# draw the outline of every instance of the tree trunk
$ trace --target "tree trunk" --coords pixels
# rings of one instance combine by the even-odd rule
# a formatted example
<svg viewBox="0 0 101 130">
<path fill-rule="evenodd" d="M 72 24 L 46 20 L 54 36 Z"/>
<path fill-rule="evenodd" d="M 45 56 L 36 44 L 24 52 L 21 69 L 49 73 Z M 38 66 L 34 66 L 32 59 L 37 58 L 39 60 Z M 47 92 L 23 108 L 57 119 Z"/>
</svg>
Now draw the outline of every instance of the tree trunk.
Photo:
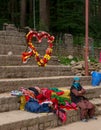
<svg viewBox="0 0 101 130">
<path fill-rule="evenodd" d="M 30 11 L 29 18 L 32 19 L 33 17 L 33 0 L 30 0 L 29 3 L 29 13 Z"/>
<path fill-rule="evenodd" d="M 40 0 L 39 4 L 40 10 L 40 24 L 39 22 L 40 26 L 40 29 L 47 31 L 49 31 L 49 13 L 50 15 L 49 9 L 50 11 L 49 6 L 49 0 Z"/>
<path fill-rule="evenodd" d="M 101 23 L 101 0 L 99 0 L 98 3 L 98 16 Z"/>
<path fill-rule="evenodd" d="M 15 21 L 15 16 L 16 18 L 15 13 L 17 8 L 16 7 L 16 0 L 10 0 L 8 4 L 8 11 L 10 15 L 9 16 L 12 23 L 16 22 Z"/>
<path fill-rule="evenodd" d="M 20 26 L 23 27 L 25 27 L 26 23 L 26 0 L 21 0 L 20 6 L 21 10 L 20 22 Z"/>
</svg>

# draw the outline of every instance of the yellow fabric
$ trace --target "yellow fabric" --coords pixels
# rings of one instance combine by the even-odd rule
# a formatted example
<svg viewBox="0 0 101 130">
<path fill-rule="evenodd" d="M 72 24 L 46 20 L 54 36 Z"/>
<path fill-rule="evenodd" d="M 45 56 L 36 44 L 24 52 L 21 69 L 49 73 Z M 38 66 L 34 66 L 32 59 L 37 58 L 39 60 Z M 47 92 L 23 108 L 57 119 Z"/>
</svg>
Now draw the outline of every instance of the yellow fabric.
<svg viewBox="0 0 101 130">
<path fill-rule="evenodd" d="M 58 89 L 64 91 L 64 94 L 63 94 L 58 97 L 65 97 L 70 99 L 70 90 L 65 88 L 60 88 Z M 54 92 L 52 92 L 52 95 L 57 94 Z"/>
<path fill-rule="evenodd" d="M 25 96 L 21 96 L 20 99 L 21 103 L 20 104 L 20 110 L 24 110 L 24 109 L 26 102 Z"/>
</svg>

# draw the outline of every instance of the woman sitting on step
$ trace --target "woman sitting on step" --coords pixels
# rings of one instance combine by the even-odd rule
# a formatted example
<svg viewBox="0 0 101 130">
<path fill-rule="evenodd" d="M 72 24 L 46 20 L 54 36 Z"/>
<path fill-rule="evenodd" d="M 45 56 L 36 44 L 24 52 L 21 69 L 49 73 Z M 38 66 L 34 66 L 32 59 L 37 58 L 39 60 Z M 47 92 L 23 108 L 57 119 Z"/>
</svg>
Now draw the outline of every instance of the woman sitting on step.
<svg viewBox="0 0 101 130">
<path fill-rule="evenodd" d="M 74 80 L 71 87 L 70 92 L 72 102 L 76 103 L 77 105 L 80 109 L 80 117 L 81 121 L 86 122 L 88 121 L 88 116 L 89 118 L 90 119 L 98 119 L 94 116 L 95 112 L 95 107 L 88 99 L 83 96 L 86 92 L 86 90 L 81 86 L 80 82 L 80 78 L 76 76 L 75 78 L 74 76 Z"/>
</svg>

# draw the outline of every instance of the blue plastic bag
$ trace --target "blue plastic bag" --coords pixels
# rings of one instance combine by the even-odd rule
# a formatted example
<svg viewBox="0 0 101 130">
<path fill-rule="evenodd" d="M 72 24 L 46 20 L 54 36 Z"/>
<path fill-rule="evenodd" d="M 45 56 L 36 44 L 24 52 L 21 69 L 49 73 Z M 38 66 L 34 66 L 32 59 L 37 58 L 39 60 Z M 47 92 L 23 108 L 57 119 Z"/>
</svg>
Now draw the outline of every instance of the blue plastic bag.
<svg viewBox="0 0 101 130">
<path fill-rule="evenodd" d="M 101 82 L 101 73 L 99 72 L 94 71 L 91 73 L 92 77 L 92 81 L 91 82 L 92 86 L 99 86 Z"/>
</svg>

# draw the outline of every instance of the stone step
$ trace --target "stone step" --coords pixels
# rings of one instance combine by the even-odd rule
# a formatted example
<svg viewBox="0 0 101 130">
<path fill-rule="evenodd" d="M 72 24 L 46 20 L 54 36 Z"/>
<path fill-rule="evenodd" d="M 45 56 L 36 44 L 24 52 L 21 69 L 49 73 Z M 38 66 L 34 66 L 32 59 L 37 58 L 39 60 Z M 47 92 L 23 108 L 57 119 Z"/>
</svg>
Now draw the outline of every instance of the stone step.
<svg viewBox="0 0 101 130">
<path fill-rule="evenodd" d="M 3 37 L 3 39 L 6 39 L 4 37 L 11 36 L 16 37 L 25 37 L 25 33 L 23 32 L 21 32 L 13 30 L 0 30 L 0 37 Z"/>
<path fill-rule="evenodd" d="M 101 98 L 94 98 L 90 100 L 91 102 L 97 106 L 101 106 Z"/>
<path fill-rule="evenodd" d="M 0 66 L 0 71 L 1 73 L 0 78 L 29 78 L 34 77 L 32 78 L 37 77 L 46 77 L 51 76 L 49 77 L 54 76 L 63 76 L 61 75 L 68 76 L 66 75 L 70 76 L 74 74 L 72 73 L 71 72 L 71 68 L 67 66 L 59 65 L 48 65 L 45 67 L 39 67 L 36 65 L 37 66 L 33 65 L 25 65 L 21 66 Z"/>
<path fill-rule="evenodd" d="M 96 109 L 95 114 L 99 116 L 100 114 L 101 116 L 101 106 L 96 106 Z"/>
<path fill-rule="evenodd" d="M 20 98 L 17 96 L 15 96 L 11 95 L 11 92 L 6 92 L 8 93 L 0 93 L 0 112 L 2 112 L 14 110 L 18 110 L 19 108 L 20 102 Z M 97 106 L 101 106 L 101 97 L 100 99 L 101 91 L 101 87 L 92 88 L 92 86 L 85 86 L 84 88 L 87 90 L 87 94 L 85 95 L 91 102 Z M 66 88 L 63 89 L 65 90 L 70 89 L 70 87 Z M 91 93 L 92 91 L 93 95 Z M 13 90 L 15 90 L 14 88 Z M 99 90 L 99 94 L 98 92 Z"/>
<path fill-rule="evenodd" d="M 6 55 L 10 52 L 12 52 L 14 56 L 15 55 L 19 55 L 26 51 L 27 47 L 26 43 L 25 45 L 21 44 L 23 45 L 17 45 L 16 43 L 14 44 L 0 44 L 0 49 L 1 47 L 0 52 L 0 54 L 3 55 L 3 54 Z M 38 46 L 40 47 L 36 47 L 37 50 L 40 55 L 44 55 L 47 48 L 45 47 L 44 47 Z"/>
<path fill-rule="evenodd" d="M 15 96 L 11 95 L 11 92 L 6 92 L 8 93 L 1 93 L 0 96 L 0 112 L 2 112 L 14 110 L 18 110 L 20 105 L 20 98 L 17 96 Z M 83 87 L 85 88 L 87 92 L 86 97 L 91 99 L 88 99 L 94 104 L 97 106 L 101 106 L 101 98 L 99 98 L 99 97 L 101 93 L 101 87 L 97 88 L 97 87 L 92 89 L 92 86 L 87 86 Z M 89 97 L 89 94 L 91 94 L 91 92 L 94 93 L 96 94 L 94 94 Z M 70 87 L 66 88 L 64 87 L 65 90 L 70 89 Z M 98 92 L 99 90 L 99 94 Z"/>
<path fill-rule="evenodd" d="M 0 130 L 34 130 L 32 129 L 39 130 L 45 130 L 49 128 L 53 128 L 58 126 L 63 125 L 58 118 L 54 113 L 32 113 L 24 111 L 19 110 L 19 98 L 15 96 L 13 96 L 9 93 L 3 93 L 1 94 L 0 95 L 0 107 Z M 84 87 L 87 91 L 87 93 L 88 95 L 90 91 L 95 92 L 95 94 L 92 100 L 90 100 L 91 102 L 95 104 L 96 108 L 96 112 L 95 113 L 96 115 L 100 115 L 101 113 L 101 99 L 99 98 L 94 98 L 96 94 L 96 96 L 98 96 L 101 95 L 101 87 L 84 86 Z M 80 120 L 80 113 L 79 109 L 77 110 L 67 110 L 67 120 L 65 124 L 71 123 Z M 97 94 L 98 90 L 99 91 L 99 95 Z"/>
<path fill-rule="evenodd" d="M 0 130 L 45 130 L 46 128 L 54 126 L 54 127 L 57 126 L 57 121 L 58 121 L 56 116 L 52 113 L 46 114 L 48 113 L 39 113 L 39 114 L 27 112 L 25 111 L 21 111 L 17 110 L 19 111 L 12 111 L 8 112 L 0 113 Z"/>
<path fill-rule="evenodd" d="M 28 78 L 16 78 L 6 79 L 8 78 L 4 79 L 0 79 L 0 92 L 7 92 L 15 89 L 19 89 L 21 87 L 34 87 L 32 86 L 47 87 L 49 88 L 54 87 L 59 87 L 57 88 L 62 87 L 71 86 L 71 85 L 73 81 L 74 76 L 53 76 L 51 77 L 44 77 Z M 90 85 L 91 83 L 91 76 L 80 76 L 82 85 Z"/>
<path fill-rule="evenodd" d="M 24 45 L 26 42 L 25 35 L 26 34 L 21 32 L 15 31 L 0 31 L 0 44 L 3 45 L 14 45 L 16 42 L 16 45 Z"/>
<path fill-rule="evenodd" d="M 27 111 L 14 110 L 16 111 L 12 111 L 0 113 L 0 130 L 35 130 L 33 129 L 38 130 L 45 130 L 51 128 L 57 127 L 61 125 L 64 125 L 58 118 L 55 114 L 51 113 L 36 113 L 38 114 L 34 113 L 26 112 Z M 68 110 L 67 113 L 67 120 L 65 124 L 67 124 L 81 120 L 80 119 L 80 113 L 79 109 L 77 110 Z M 101 114 L 101 109 L 96 109 L 97 113 Z"/>
<path fill-rule="evenodd" d="M 90 86 L 85 86 L 85 89 L 87 89 L 87 94 L 85 94 L 86 97 L 91 100 L 93 100 L 93 98 L 99 98 L 100 99 L 100 96 L 101 94 L 100 93 L 101 93 L 101 85 L 100 86 L 95 86 L 95 87 L 91 85 Z M 94 99 L 95 100 L 95 102 L 98 102 L 96 100 L 98 100 L 96 99 L 96 100 Z M 94 101 L 93 101 L 94 102 Z"/>
<path fill-rule="evenodd" d="M 0 44 L 3 45 L 15 45 L 13 44 L 20 45 L 26 45 L 26 34 L 22 32 L 14 31 L 0 31 Z M 48 38 L 43 38 L 41 43 L 37 43 L 39 42 L 35 39 L 35 36 L 33 40 L 32 38 L 32 42 L 35 46 L 36 47 L 40 46 L 39 47 L 41 46 L 41 48 L 47 47 L 48 46 L 47 39 Z"/>
<path fill-rule="evenodd" d="M 29 61 L 25 64 L 22 63 L 21 55 L 10 55 L 12 56 L 4 55 L 0 55 L 0 66 L 8 66 L 6 65 L 10 66 L 23 65 L 37 65 L 38 66 L 36 61 L 35 60 L 34 56 L 33 58 L 32 56 L 30 60 L 27 60 Z M 59 60 L 58 62 L 58 57 L 54 56 L 52 56 L 50 60 L 49 60 L 47 64 L 50 65 L 60 65 Z"/>
<path fill-rule="evenodd" d="M 13 43 L 14 44 L 9 44 L 11 43 L 7 44 L 0 44 L 0 49 L 1 47 L 0 52 L 0 54 L 7 54 L 5 55 L 9 54 L 7 53 L 11 51 L 13 54 L 14 55 L 19 55 L 26 51 L 27 47 L 27 44 L 23 45 L 23 44 L 18 45 Z M 40 55 L 44 55 L 46 52 L 46 48 L 47 50 L 48 44 L 47 46 L 43 46 L 39 45 L 41 46 L 35 46 L 35 47 Z M 56 49 L 54 49 L 52 54 L 54 54 L 54 50 Z"/>
<path fill-rule="evenodd" d="M 20 98 L 16 97 L 17 96 L 12 96 L 11 93 L 1 93 L 0 96 L 0 113 L 3 112 L 15 110 L 18 110 L 20 105 Z"/>
<path fill-rule="evenodd" d="M 0 44 L 0 49 L 1 47 L 0 51 L 0 55 L 9 55 L 9 52 L 12 52 L 13 55 L 20 55 L 25 51 L 26 47 L 27 46 L 13 44 L 12 45 L 8 44 L 10 45 L 7 45 L 3 44 L 5 45 Z"/>
</svg>

